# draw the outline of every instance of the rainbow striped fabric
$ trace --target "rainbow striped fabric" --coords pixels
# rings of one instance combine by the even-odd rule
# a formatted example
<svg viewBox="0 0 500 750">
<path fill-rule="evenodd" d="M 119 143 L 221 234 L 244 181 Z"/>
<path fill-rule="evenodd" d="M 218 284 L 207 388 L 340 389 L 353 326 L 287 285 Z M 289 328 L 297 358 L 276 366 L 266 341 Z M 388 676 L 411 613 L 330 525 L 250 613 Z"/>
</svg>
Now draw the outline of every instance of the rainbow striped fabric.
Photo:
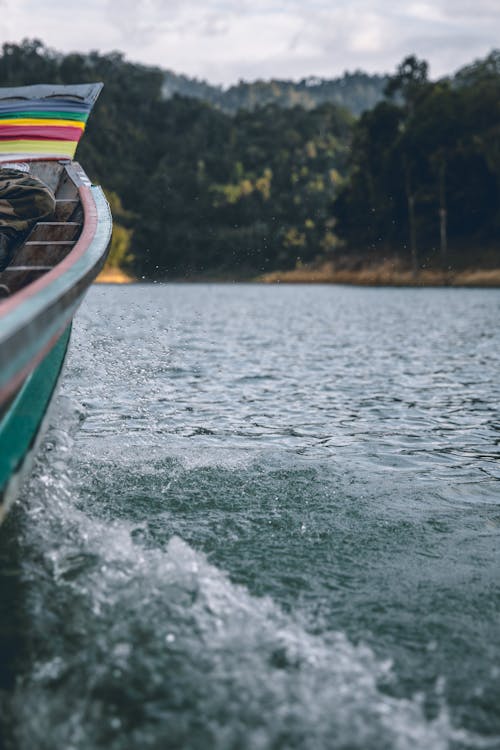
<svg viewBox="0 0 500 750">
<path fill-rule="evenodd" d="M 102 83 L 67 85 L 40 85 L 11 88 L 0 88 L 0 163 L 33 158 L 52 159 L 73 159 L 77 145 L 84 131 L 89 114 L 102 88 Z"/>
</svg>

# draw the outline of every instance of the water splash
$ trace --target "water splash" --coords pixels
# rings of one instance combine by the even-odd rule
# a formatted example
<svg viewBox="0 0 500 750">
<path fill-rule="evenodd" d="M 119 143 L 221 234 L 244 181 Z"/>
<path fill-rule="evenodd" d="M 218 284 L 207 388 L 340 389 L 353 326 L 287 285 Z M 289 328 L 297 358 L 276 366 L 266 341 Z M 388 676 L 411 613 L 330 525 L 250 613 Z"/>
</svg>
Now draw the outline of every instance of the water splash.
<svg viewBox="0 0 500 750">
<path fill-rule="evenodd" d="M 30 584 L 30 611 L 35 659 L 31 669 L 20 678 L 13 701 L 17 727 L 16 736 L 20 749 L 64 747 L 69 749 L 149 747 L 230 748 L 361 748 L 405 750 L 446 748 L 453 734 L 445 709 L 432 722 L 426 719 L 421 698 L 399 699 L 388 695 L 380 685 L 391 680 L 391 663 L 378 661 L 367 646 L 353 646 L 341 631 L 311 635 L 294 615 L 284 613 L 269 597 L 255 598 L 177 536 L 170 539 L 164 548 L 148 548 L 143 527 L 124 522 L 103 523 L 75 508 L 71 479 L 59 458 L 37 476 L 24 503 L 24 534 L 28 556 L 24 562 L 24 577 Z"/>
</svg>

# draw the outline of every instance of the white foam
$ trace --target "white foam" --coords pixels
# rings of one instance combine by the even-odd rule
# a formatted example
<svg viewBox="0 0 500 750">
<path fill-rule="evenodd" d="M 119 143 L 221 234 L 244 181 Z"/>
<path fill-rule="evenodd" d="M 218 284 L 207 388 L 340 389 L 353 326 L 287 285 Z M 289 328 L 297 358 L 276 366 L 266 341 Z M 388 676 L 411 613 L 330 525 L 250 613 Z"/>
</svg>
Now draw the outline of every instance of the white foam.
<svg viewBox="0 0 500 750">
<path fill-rule="evenodd" d="M 309 633 L 295 613 L 285 613 L 271 598 L 254 596 L 176 535 L 164 547 L 148 546 L 147 527 L 123 521 L 106 522 L 76 508 L 84 506 L 67 460 L 72 447 L 71 429 L 50 432 L 46 445 L 58 448 L 45 453 L 24 499 L 22 531 L 23 571 L 28 593 L 28 613 L 36 660 L 19 680 L 12 704 L 17 723 L 16 740 L 20 750 L 63 748 L 67 750 L 176 747 L 204 750 L 209 747 L 219 750 L 267 750 L 273 748 L 309 750 L 347 749 L 372 750 L 444 750 L 455 740 L 461 747 L 495 747 L 495 743 L 453 729 L 444 705 L 434 721 L 426 718 L 422 697 L 396 698 L 380 687 L 392 679 L 391 663 L 379 660 L 367 646 L 352 644 L 343 632 Z M 74 422 L 71 404 L 62 404 Z"/>
<path fill-rule="evenodd" d="M 45 747 L 43 738 L 51 737 L 51 747 L 158 747 L 165 732 L 175 736 L 182 747 L 253 748 L 378 748 L 404 750 L 447 748 L 453 733 L 445 710 L 433 721 L 426 720 L 420 698 L 398 699 L 384 693 L 378 685 L 390 678 L 391 664 L 379 661 L 367 646 L 354 646 L 341 631 L 310 635 L 293 615 L 285 614 L 270 598 L 253 596 L 178 537 L 172 537 L 164 549 L 144 547 L 139 529 L 126 522 L 104 523 L 74 508 L 69 479 L 46 472 L 37 477 L 25 502 L 26 520 L 23 543 L 26 547 L 25 576 L 31 584 L 30 603 L 35 641 L 43 642 L 42 657 L 18 685 L 15 701 L 19 748 Z M 133 700 L 139 719 L 126 730 L 129 701 Z"/>
</svg>

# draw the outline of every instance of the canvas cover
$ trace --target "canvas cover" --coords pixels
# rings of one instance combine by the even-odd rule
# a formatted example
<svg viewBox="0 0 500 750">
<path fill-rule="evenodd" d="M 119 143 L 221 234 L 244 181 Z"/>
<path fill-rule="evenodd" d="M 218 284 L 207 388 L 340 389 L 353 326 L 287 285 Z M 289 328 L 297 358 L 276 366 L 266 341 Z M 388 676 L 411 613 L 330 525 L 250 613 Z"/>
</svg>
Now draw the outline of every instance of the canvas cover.
<svg viewBox="0 0 500 750">
<path fill-rule="evenodd" d="M 89 114 L 103 86 L 102 82 L 72 85 L 55 85 L 45 84 L 8 88 L 0 88 L 0 163 L 26 160 L 35 158 L 54 159 L 70 159 L 74 157 L 77 145 L 84 131 Z"/>
</svg>

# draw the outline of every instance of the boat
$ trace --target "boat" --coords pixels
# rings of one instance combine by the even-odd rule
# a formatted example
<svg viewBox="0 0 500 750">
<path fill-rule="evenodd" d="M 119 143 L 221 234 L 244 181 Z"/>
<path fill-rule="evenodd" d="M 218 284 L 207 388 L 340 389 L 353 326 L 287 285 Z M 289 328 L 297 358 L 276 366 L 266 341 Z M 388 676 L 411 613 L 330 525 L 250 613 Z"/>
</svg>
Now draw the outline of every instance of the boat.
<svg viewBox="0 0 500 750">
<path fill-rule="evenodd" d="M 67 353 L 73 317 L 88 288 L 104 264 L 110 242 L 112 223 L 109 207 L 101 187 L 92 185 L 82 167 L 72 159 L 91 110 L 102 88 L 102 83 L 69 85 L 40 85 L 0 89 L 0 163 L 28 162 L 31 174 L 38 177 L 54 191 L 57 206 L 53 216 L 36 224 L 18 247 L 10 263 L 0 275 L 0 285 L 6 288 L 8 295 L 0 301 L 0 524 L 18 493 L 23 480 L 30 471 Z"/>
</svg>

